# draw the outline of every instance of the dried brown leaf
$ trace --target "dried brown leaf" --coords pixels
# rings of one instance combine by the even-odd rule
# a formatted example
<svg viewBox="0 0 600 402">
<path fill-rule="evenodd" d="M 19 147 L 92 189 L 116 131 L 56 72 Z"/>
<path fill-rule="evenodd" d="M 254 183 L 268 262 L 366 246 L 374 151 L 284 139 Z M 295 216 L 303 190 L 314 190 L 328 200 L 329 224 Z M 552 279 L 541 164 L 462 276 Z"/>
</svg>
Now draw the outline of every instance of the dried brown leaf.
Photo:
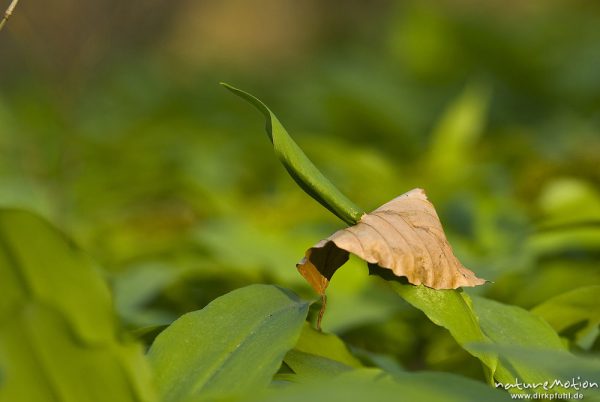
<svg viewBox="0 0 600 402">
<path fill-rule="evenodd" d="M 335 271 L 348 260 L 350 252 L 372 264 L 376 264 L 380 267 L 390 269 L 397 277 L 406 277 L 409 283 L 416 285 L 423 285 L 435 289 L 455 289 L 462 286 L 474 286 L 485 284 L 485 280 L 476 277 L 474 273 L 463 266 L 454 254 L 446 238 L 440 221 L 433 205 L 428 200 L 423 189 L 414 189 L 385 204 L 368 214 L 364 214 L 356 225 L 341 230 L 307 250 L 304 257 L 297 265 L 298 270 L 318 293 L 323 295 Z"/>
</svg>

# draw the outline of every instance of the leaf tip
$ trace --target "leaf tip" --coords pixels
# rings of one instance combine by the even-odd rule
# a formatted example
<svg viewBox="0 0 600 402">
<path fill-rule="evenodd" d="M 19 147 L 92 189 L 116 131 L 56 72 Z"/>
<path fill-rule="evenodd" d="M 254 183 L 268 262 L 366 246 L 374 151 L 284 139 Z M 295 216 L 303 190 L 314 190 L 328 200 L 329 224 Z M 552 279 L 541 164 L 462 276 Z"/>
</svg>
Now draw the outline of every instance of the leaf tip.
<svg viewBox="0 0 600 402">
<path fill-rule="evenodd" d="M 270 137 L 272 136 L 271 132 L 271 121 L 274 117 L 268 107 L 260 100 L 251 94 L 245 91 L 235 87 L 229 84 L 224 82 L 220 82 L 219 84 L 234 94 L 240 97 L 255 106 L 265 117 L 267 121 L 267 131 Z"/>
<path fill-rule="evenodd" d="M 219 84 L 220 85 L 230 90 L 233 90 L 238 89 L 229 84 L 223 81 L 220 81 Z"/>
</svg>

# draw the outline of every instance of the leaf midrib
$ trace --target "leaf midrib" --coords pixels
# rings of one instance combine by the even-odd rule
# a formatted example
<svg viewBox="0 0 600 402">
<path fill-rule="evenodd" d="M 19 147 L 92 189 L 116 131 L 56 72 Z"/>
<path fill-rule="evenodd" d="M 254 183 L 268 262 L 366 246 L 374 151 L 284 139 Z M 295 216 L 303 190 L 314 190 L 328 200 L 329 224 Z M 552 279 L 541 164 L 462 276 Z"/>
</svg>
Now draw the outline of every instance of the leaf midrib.
<svg viewBox="0 0 600 402">
<path fill-rule="evenodd" d="M 266 316 L 255 325 L 250 328 L 250 331 L 243 336 L 232 341 L 236 346 L 229 352 L 214 362 L 207 371 L 210 374 L 205 378 L 195 384 L 191 389 L 190 394 L 195 395 L 201 391 L 208 385 L 239 352 L 241 348 L 251 340 L 258 332 L 258 331 L 268 320 L 294 309 L 296 307 L 304 306 L 307 303 L 297 303 L 296 306 L 292 305 L 282 308 L 271 313 Z M 180 392 L 176 392 L 177 395 Z"/>
</svg>

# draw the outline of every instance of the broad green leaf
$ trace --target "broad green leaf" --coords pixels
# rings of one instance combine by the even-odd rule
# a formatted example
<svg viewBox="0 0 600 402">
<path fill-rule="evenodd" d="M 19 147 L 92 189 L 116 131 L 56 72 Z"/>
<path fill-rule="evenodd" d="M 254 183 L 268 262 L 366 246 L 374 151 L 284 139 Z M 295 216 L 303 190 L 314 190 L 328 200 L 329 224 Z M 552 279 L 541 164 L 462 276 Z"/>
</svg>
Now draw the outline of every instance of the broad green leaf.
<svg viewBox="0 0 600 402">
<path fill-rule="evenodd" d="M 522 383 L 526 382 L 533 384 L 547 382 L 551 383 L 555 380 L 576 382 L 582 384 L 579 391 L 572 387 L 565 392 L 582 392 L 585 401 L 600 401 L 600 363 L 598 359 L 575 355 L 565 350 L 555 350 L 525 347 L 516 345 L 472 344 L 470 348 L 483 352 L 496 353 L 514 362 L 518 362 L 519 366 L 530 371 L 542 371 L 546 374 L 539 382 L 528 381 L 522 377 L 520 372 L 514 377 L 502 383 L 506 384 L 514 384 L 517 379 Z M 589 386 L 582 385 L 586 380 Z"/>
<path fill-rule="evenodd" d="M 528 311 L 516 306 L 507 305 L 481 297 L 472 296 L 473 309 L 479 320 L 481 328 L 493 344 L 519 346 L 534 348 L 544 348 L 550 350 L 564 350 L 565 348 L 559 337 L 548 323 Z M 517 374 L 525 381 L 542 381 L 547 375 L 542 366 L 535 369 L 524 367 L 509 357 L 499 354 L 500 359 L 495 378 L 501 381 L 511 381 Z"/>
<path fill-rule="evenodd" d="M 314 165 L 289 135 L 277 118 L 263 102 L 248 93 L 222 82 L 223 86 L 255 106 L 264 116 L 266 120 L 266 131 L 274 147 L 275 152 L 288 172 L 300 187 L 313 198 L 349 225 L 356 224 L 364 212 L 339 191 Z"/>
<path fill-rule="evenodd" d="M 575 227 L 579 224 L 591 223 L 600 221 L 600 192 L 596 186 L 590 182 L 573 177 L 559 177 L 550 181 L 544 186 L 538 200 L 539 207 L 542 218 L 540 225 L 543 228 L 561 228 L 568 231 L 571 228 Z"/>
<path fill-rule="evenodd" d="M 297 351 L 323 357 L 342 363 L 351 367 L 362 367 L 361 362 L 351 354 L 342 340 L 334 334 L 322 332 L 316 330 L 306 323 L 303 328 L 294 350 Z"/>
<path fill-rule="evenodd" d="M 108 289 L 100 276 L 85 257 L 61 234 L 40 218 L 27 212 L 14 210 L 0 210 L 0 294 L 0 371 L 2 379 L 0 385 L 0 400 L 5 401 L 149 401 L 154 399 L 147 365 L 140 345 L 120 340 Z"/>
<path fill-rule="evenodd" d="M 284 361 L 296 374 L 295 379 L 289 378 L 292 381 L 302 381 L 320 379 L 332 377 L 355 368 L 363 367 L 360 361 L 350 353 L 348 349 L 342 340 L 333 334 L 321 332 L 316 330 L 307 322 L 304 326 L 295 347 L 286 354 Z"/>
<path fill-rule="evenodd" d="M 267 285 L 253 285 L 238 289 L 216 299 L 201 310 L 186 314 L 177 320 L 157 337 L 149 352 L 149 357 L 155 372 L 160 394 L 165 402 L 180 402 L 202 397 L 229 395 L 267 386 L 280 366 L 284 356 L 296 343 L 308 311 L 308 305 L 289 290 Z"/>
<path fill-rule="evenodd" d="M 517 306 L 506 305 L 496 301 L 477 296 L 471 296 L 472 303 L 474 311 L 478 318 L 481 328 L 493 343 L 500 344 L 517 345 L 561 350 L 565 348 L 562 342 L 557 334 L 548 323 L 528 311 Z"/>
<path fill-rule="evenodd" d="M 436 373 L 432 372 L 412 373 L 406 372 L 401 374 L 397 374 L 392 378 L 404 389 L 408 391 L 402 394 L 407 401 L 413 400 L 466 401 L 506 401 L 510 399 L 508 395 L 503 392 L 492 389 L 485 384 L 458 376 L 446 373 Z M 414 397 L 409 397 L 411 393 Z"/>
<path fill-rule="evenodd" d="M 532 309 L 532 313 L 541 317 L 546 321 L 559 333 L 567 332 L 578 326 L 575 338 L 580 347 L 589 348 L 597 336 L 597 332 L 600 322 L 600 286 L 591 286 L 581 287 L 554 297 L 545 301 Z"/>
<path fill-rule="evenodd" d="M 286 354 L 284 361 L 287 365 L 296 374 L 293 376 L 287 376 L 286 378 L 292 381 L 301 382 L 320 380 L 334 377 L 342 373 L 353 370 L 353 367 L 337 361 L 318 355 L 303 352 L 293 349 Z"/>
<path fill-rule="evenodd" d="M 573 252 L 594 254 L 600 247 L 600 192 L 594 184 L 577 178 L 567 177 L 561 177 L 550 181 L 544 188 L 538 202 L 541 217 L 538 221 L 538 229 L 529 240 L 528 249 L 539 256 Z M 591 278 L 587 278 L 583 285 L 598 283 Z M 571 269 L 569 268 L 567 273 L 571 276 Z M 569 267 L 573 264 L 569 258 Z M 568 283 L 574 284 L 570 279 Z M 563 288 L 561 292 L 568 290 Z"/>
<path fill-rule="evenodd" d="M 412 305 L 425 313 L 432 322 L 447 329 L 458 343 L 468 352 L 481 360 L 495 378 L 501 381 L 508 381 L 515 376 L 516 363 L 506 359 L 499 361 L 496 354 L 484 352 L 480 349 L 474 349 L 469 346 L 472 342 L 517 345 L 531 347 L 541 347 L 558 350 L 565 349 L 559 337 L 549 325 L 538 317 L 519 307 L 506 305 L 480 297 L 469 297 L 465 292 L 454 290 L 435 290 L 421 286 L 404 285 L 392 280 L 391 285 L 397 293 Z M 544 375 L 543 371 L 521 370 L 520 373 L 524 379 L 534 381 Z"/>
<path fill-rule="evenodd" d="M 426 159 L 426 165 L 433 176 L 437 178 L 439 184 L 447 183 L 452 184 L 456 179 L 460 179 L 470 164 L 464 162 L 474 154 L 473 147 L 484 129 L 490 97 L 490 89 L 480 83 L 471 83 L 464 91 L 447 109 L 435 128 L 432 137 L 430 152 Z M 445 172 L 440 176 L 438 172 Z"/>
<path fill-rule="evenodd" d="M 147 365 L 140 344 L 121 344 L 115 339 L 95 344 L 87 344 L 72 333 L 72 328 L 61 313 L 41 303 L 37 303 L 25 307 L 0 328 L 0 367 L 5 381 L 0 381 L 0 401 L 53 401 L 68 402 L 91 401 L 155 401 Z"/>
<path fill-rule="evenodd" d="M 457 342 L 471 354 L 481 360 L 486 368 L 487 377 L 490 382 L 497 369 L 497 358 L 492 354 L 469 350 L 466 345 L 472 342 L 486 343 L 490 341 L 482 329 L 473 308 L 471 300 L 468 295 L 460 290 L 436 290 L 422 286 L 417 286 L 402 284 L 396 281 L 388 281 L 393 289 L 405 300 L 416 308 L 420 310 L 435 324 L 446 328 Z"/>
<path fill-rule="evenodd" d="M 31 300 L 47 305 L 63 314 L 76 333 L 86 341 L 91 343 L 101 341 L 110 337 L 114 327 L 114 317 L 110 309 L 111 299 L 110 292 L 89 261 L 70 244 L 62 235 L 39 218 L 24 211 L 1 210 L 0 215 L 2 274 L 3 297 L 0 306 L 0 321 L 4 322 L 21 306 Z M 82 306 L 82 299 L 87 302 Z"/>
<path fill-rule="evenodd" d="M 447 373 L 409 373 L 391 376 L 377 369 L 360 369 L 341 374 L 335 378 L 306 385 L 293 385 L 270 393 L 266 395 L 248 399 L 252 401 L 273 402 L 337 401 L 352 402 L 376 401 L 381 402 L 423 401 L 434 402 L 455 402 L 506 401 L 510 400 L 509 396 L 504 392 L 497 390 L 478 382 Z"/>
</svg>

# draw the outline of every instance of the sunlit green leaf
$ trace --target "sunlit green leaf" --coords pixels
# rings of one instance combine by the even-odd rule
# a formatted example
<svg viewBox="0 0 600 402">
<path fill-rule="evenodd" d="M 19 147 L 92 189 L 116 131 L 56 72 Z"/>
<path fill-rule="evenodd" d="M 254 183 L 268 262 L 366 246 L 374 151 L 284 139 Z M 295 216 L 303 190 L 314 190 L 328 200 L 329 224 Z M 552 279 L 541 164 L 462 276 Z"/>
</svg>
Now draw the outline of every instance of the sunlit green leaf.
<svg viewBox="0 0 600 402">
<path fill-rule="evenodd" d="M 249 399 L 250 401 L 279 402 L 332 401 L 356 402 L 371 401 L 408 401 L 455 402 L 506 401 L 510 400 L 507 394 L 480 383 L 447 373 L 408 373 L 391 376 L 378 369 L 362 369 L 340 374 L 335 378 L 307 385 L 287 387 L 281 390 L 274 391 L 267 395 Z"/>
<path fill-rule="evenodd" d="M 436 290 L 422 286 L 405 285 L 395 281 L 390 281 L 392 288 L 404 299 L 416 308 L 424 312 L 429 319 L 435 324 L 446 328 L 458 343 L 470 353 L 482 361 L 486 368 L 486 373 L 490 382 L 496 371 L 498 363 L 494 354 L 471 351 L 465 346 L 472 342 L 491 342 L 483 331 L 474 311 L 470 297 L 460 290 Z"/>
<path fill-rule="evenodd" d="M 351 354 L 342 340 L 333 334 L 320 332 L 312 328 L 309 323 L 305 323 L 297 343 L 294 348 L 286 354 L 284 361 L 287 365 L 296 375 L 295 381 L 303 381 L 327 378 L 363 366 L 359 360 Z"/>
<path fill-rule="evenodd" d="M 293 349 L 287 353 L 284 360 L 287 365 L 296 375 L 288 378 L 295 378 L 295 382 L 303 382 L 321 380 L 334 377 L 342 373 L 353 370 L 352 367 L 338 361 L 318 355 L 303 352 Z"/>
<path fill-rule="evenodd" d="M 600 324 L 600 285 L 581 287 L 554 297 L 545 301 L 532 309 L 531 312 L 541 317 L 551 325 L 557 332 L 561 333 L 566 332 L 576 326 L 581 326 L 578 330 L 575 338 L 580 346 L 589 348 L 598 334 L 598 327 Z"/>
<path fill-rule="evenodd" d="M 60 233 L 38 217 L 24 211 L 0 210 L 0 221 L 0 311 L 0 400 L 5 401 L 149 401 L 154 399 L 148 368 L 140 345 L 120 340 L 108 289 L 100 276 L 85 257 Z"/>
<path fill-rule="evenodd" d="M 550 350 L 565 350 L 564 345 L 554 330 L 546 322 L 535 315 L 519 307 L 504 304 L 481 297 L 472 296 L 473 309 L 483 331 L 493 344 L 519 346 L 534 348 L 542 348 Z M 508 381 L 515 378 L 517 374 L 525 381 L 542 381 L 547 375 L 544 367 L 522 367 L 519 362 L 501 354 L 495 377 L 499 381 Z M 469 351 L 469 345 L 465 346 Z"/>
<path fill-rule="evenodd" d="M 439 177 L 440 182 L 451 183 L 460 178 L 469 167 L 465 161 L 472 157 L 474 146 L 482 133 L 487 116 L 487 110 L 490 98 L 489 89 L 480 83 L 472 83 L 465 90 L 448 108 L 437 124 L 432 135 L 432 143 L 425 163 L 433 176 Z M 444 172 L 440 176 L 438 172 Z"/>
<path fill-rule="evenodd" d="M 186 314 L 177 320 L 157 337 L 149 352 L 149 357 L 155 372 L 160 393 L 165 402 L 186 401 L 201 397 L 241 393 L 256 388 L 267 386 L 280 365 L 286 352 L 293 347 L 300 333 L 308 311 L 308 305 L 290 291 L 270 285 L 253 285 L 233 291 L 215 300 L 201 310 Z"/>
<path fill-rule="evenodd" d="M 332 360 L 340 362 L 352 367 L 362 367 L 361 362 L 351 354 L 342 340 L 334 334 L 321 332 L 316 330 L 306 323 L 302 329 L 302 331 L 294 350 L 314 355 L 325 357 Z"/>
<path fill-rule="evenodd" d="M 568 230 L 579 225 L 589 225 L 600 220 L 600 193 L 597 188 L 593 184 L 575 177 L 560 177 L 549 181 L 543 188 L 538 200 L 539 208 L 543 218 L 540 224 L 541 228 Z"/>
<path fill-rule="evenodd" d="M 507 384 L 515 384 L 516 380 L 522 383 L 526 382 L 532 384 L 542 384 L 546 381 L 552 383 L 555 379 L 564 382 L 569 381 L 580 385 L 578 391 L 574 386 L 560 391 L 572 392 L 576 391 L 582 393 L 585 401 L 600 401 L 600 363 L 597 359 L 575 355 L 564 350 L 554 350 L 526 347 L 514 345 L 472 344 L 470 348 L 483 352 L 497 353 L 513 362 L 517 362 L 521 368 L 530 371 L 544 370 L 545 376 L 537 380 L 528 380 L 522 377 L 519 371 L 516 376 L 503 382 Z M 588 386 L 583 386 L 584 382 L 588 382 Z"/>
<path fill-rule="evenodd" d="M 286 169 L 302 189 L 337 216 L 348 224 L 356 224 L 364 212 L 339 191 L 314 165 L 289 135 L 277 118 L 264 103 L 255 97 L 243 91 L 223 83 L 227 89 L 254 105 L 264 116 L 266 120 L 266 130 L 273 145 L 276 153 Z"/>
<path fill-rule="evenodd" d="M 392 280 L 391 286 L 408 302 L 425 313 L 432 322 L 447 329 L 458 343 L 471 354 L 481 360 L 495 379 L 508 382 L 515 374 L 515 370 L 518 370 L 523 379 L 533 381 L 541 378 L 546 374 L 542 367 L 535 370 L 523 369 L 509 359 L 498 360 L 497 354 L 484 352 L 480 349 L 474 349 L 469 346 L 473 342 L 548 348 L 563 351 L 564 347 L 558 336 L 549 325 L 538 317 L 519 307 L 506 305 L 480 297 L 469 297 L 465 292 L 454 290 L 435 290 L 420 286 L 404 285 Z"/>
<path fill-rule="evenodd" d="M 505 304 L 492 300 L 477 296 L 471 296 L 473 309 L 479 321 L 480 326 L 485 333 L 494 343 L 562 350 L 564 346 L 557 334 L 547 322 L 526 310 L 519 307 Z"/>
</svg>

